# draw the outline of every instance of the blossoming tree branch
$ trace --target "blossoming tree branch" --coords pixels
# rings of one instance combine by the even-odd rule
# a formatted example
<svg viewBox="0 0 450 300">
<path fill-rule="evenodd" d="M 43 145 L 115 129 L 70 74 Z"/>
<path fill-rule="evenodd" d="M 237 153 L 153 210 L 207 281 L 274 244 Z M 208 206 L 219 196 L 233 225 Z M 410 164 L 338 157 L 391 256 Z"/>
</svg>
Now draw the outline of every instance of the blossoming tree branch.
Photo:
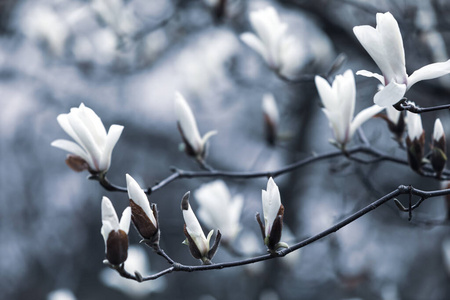
<svg viewBox="0 0 450 300">
<path fill-rule="evenodd" d="M 381 161 L 408 166 L 419 175 L 440 180 L 450 180 L 450 171 L 446 169 L 446 142 L 444 128 L 439 118 L 434 121 L 434 131 L 430 134 L 423 131 L 421 114 L 431 111 L 449 109 L 450 105 L 431 107 L 421 107 L 404 97 L 407 91 L 417 82 L 443 76 L 450 73 L 450 61 L 434 63 L 423 67 L 408 76 L 406 72 L 404 48 L 399 26 L 391 13 L 377 13 L 376 18 L 376 28 L 366 25 L 353 27 L 355 36 L 380 69 L 381 74 L 365 70 L 356 71 L 356 75 L 377 78 L 380 82 L 379 90 L 373 97 L 374 104 L 355 114 L 357 88 L 353 71 L 347 70 L 331 78 L 332 73 L 344 62 L 340 59 L 326 75 L 292 77 L 290 58 L 295 54 L 293 37 L 287 34 L 287 24 L 281 21 L 275 8 L 269 7 L 250 13 L 249 19 L 254 31 L 240 34 L 241 40 L 264 60 L 272 71 L 285 80 L 295 82 L 308 77 L 314 81 L 323 111 L 328 120 L 331 131 L 330 143 L 336 147 L 335 151 L 316 154 L 278 169 L 269 171 L 219 171 L 207 163 L 208 143 L 220 137 L 214 129 L 200 135 L 194 113 L 188 102 L 180 92 L 174 92 L 174 112 L 182 143 L 180 149 L 197 162 L 202 171 L 194 171 L 172 168 L 172 174 L 155 185 L 144 189 L 129 174 L 125 175 L 127 186 L 122 187 L 110 182 L 106 176 L 110 166 L 113 149 L 125 127 L 113 124 L 107 132 L 99 116 L 82 103 L 67 114 L 60 114 L 57 119 L 61 127 L 74 141 L 56 140 L 51 145 L 70 152 L 66 159 L 67 165 L 76 172 L 89 171 L 90 179 L 97 180 L 106 190 L 127 193 L 129 204 L 119 219 L 113 204 L 106 196 L 101 200 L 102 234 L 105 244 L 105 264 L 116 270 L 123 277 L 138 281 L 152 280 L 176 271 L 190 272 L 235 267 L 285 256 L 329 235 L 386 203 L 393 201 L 401 213 L 407 213 L 410 220 L 413 212 L 427 199 L 450 194 L 450 189 L 427 191 L 417 189 L 409 185 L 402 185 L 350 215 L 323 231 L 290 245 L 283 241 L 283 226 L 284 212 L 292 208 L 283 205 L 276 179 L 279 175 L 287 173 L 317 162 L 341 156 L 362 164 L 375 164 Z M 166 187 L 176 180 L 195 177 L 214 178 L 247 178 L 268 177 L 267 185 L 261 195 L 261 209 L 256 214 L 256 220 L 261 232 L 261 243 L 266 246 L 268 253 L 227 262 L 215 262 L 214 255 L 222 249 L 233 252 L 233 243 L 240 232 L 246 229 L 239 223 L 244 200 L 240 195 L 232 197 L 225 183 L 219 180 L 206 184 L 194 192 L 199 208 L 195 211 L 190 203 L 191 193 L 187 191 L 172 203 L 180 208 L 179 217 L 184 219 L 184 228 L 179 228 L 180 236 L 184 234 L 186 249 L 198 261 L 200 265 L 186 265 L 169 256 L 160 246 L 160 240 L 164 238 L 164 228 L 160 228 L 157 205 L 151 202 L 151 194 Z M 167 268 L 155 274 L 142 275 L 138 269 L 132 274 L 125 270 L 128 254 L 128 234 L 131 221 L 142 238 L 142 242 L 168 263 Z M 401 157 L 393 156 L 375 147 L 366 139 L 362 126 L 365 122 L 375 117 L 386 122 L 386 128 L 405 152 Z M 266 142 L 276 146 L 280 119 L 276 99 L 270 94 L 265 94 L 262 100 L 262 114 L 265 122 Z M 207 235 L 197 217 L 201 219 L 202 223 L 212 229 Z M 406 194 L 407 203 L 396 198 Z"/>
</svg>

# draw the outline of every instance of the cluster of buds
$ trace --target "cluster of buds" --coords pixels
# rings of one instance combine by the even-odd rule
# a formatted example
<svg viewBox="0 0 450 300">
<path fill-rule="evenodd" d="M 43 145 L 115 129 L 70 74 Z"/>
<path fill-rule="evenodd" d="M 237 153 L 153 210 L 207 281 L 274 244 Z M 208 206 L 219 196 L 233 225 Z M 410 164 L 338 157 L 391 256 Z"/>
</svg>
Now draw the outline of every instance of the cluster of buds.
<svg viewBox="0 0 450 300">
<path fill-rule="evenodd" d="M 407 124 L 408 134 L 406 140 L 409 165 L 416 172 L 422 172 L 422 166 L 424 162 L 425 144 L 425 133 L 422 127 L 422 123 L 420 115 L 407 111 Z M 436 173 L 437 177 L 439 177 L 445 167 L 447 159 L 446 152 L 446 143 L 444 130 L 440 119 L 436 119 L 434 126 L 431 148 L 431 152 L 429 156 L 430 161 L 433 168 Z"/>
<path fill-rule="evenodd" d="M 406 125 L 404 114 L 403 112 L 398 110 L 392 106 L 388 106 L 387 108 L 386 106 L 386 115 L 381 114 L 377 115 L 379 117 L 386 121 L 387 124 L 389 129 L 394 135 L 394 139 L 400 144 L 402 144 L 403 140 L 403 135 L 405 131 Z"/>
<path fill-rule="evenodd" d="M 261 220 L 258 212 L 256 215 L 256 219 L 259 224 L 264 242 L 270 252 L 273 252 L 280 248 L 288 248 L 287 244 L 280 242 L 282 234 L 283 221 L 284 211 L 284 207 L 281 203 L 281 199 L 278 187 L 272 178 L 269 178 L 267 185 L 267 189 L 262 191 L 262 200 L 264 219 L 264 225 Z"/>
</svg>

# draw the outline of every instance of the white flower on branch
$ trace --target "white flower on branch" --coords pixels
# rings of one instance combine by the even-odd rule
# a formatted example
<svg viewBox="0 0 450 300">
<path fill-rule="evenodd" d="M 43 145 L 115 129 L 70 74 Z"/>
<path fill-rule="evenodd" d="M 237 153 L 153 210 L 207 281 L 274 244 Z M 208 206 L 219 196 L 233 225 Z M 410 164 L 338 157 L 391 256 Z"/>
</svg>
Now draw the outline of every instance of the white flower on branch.
<svg viewBox="0 0 450 300">
<path fill-rule="evenodd" d="M 337 75 L 331 87 L 327 80 L 319 76 L 315 76 L 315 83 L 320 97 L 324 106 L 323 110 L 329 121 L 330 126 L 334 133 L 334 137 L 339 146 L 344 148 L 346 144 L 350 140 L 357 129 L 365 122 L 384 109 L 376 104 L 363 110 L 353 118 L 355 105 L 356 90 L 354 76 L 352 70 L 348 70 L 342 75 Z"/>
<path fill-rule="evenodd" d="M 264 225 L 261 221 L 259 213 L 257 213 L 256 218 L 260 226 L 261 232 L 264 240 L 264 244 L 267 246 L 270 251 L 274 251 L 281 247 L 287 247 L 287 244 L 283 243 L 279 243 L 282 235 L 283 220 L 284 212 L 284 207 L 281 203 L 281 199 L 278 187 L 275 183 L 271 176 L 267 184 L 267 189 L 262 191 L 262 200 L 264 220 Z"/>
<path fill-rule="evenodd" d="M 204 264 L 211 264 L 211 259 L 215 254 L 218 248 L 221 238 L 221 234 L 219 230 L 217 232 L 216 238 L 213 246 L 210 250 L 210 240 L 215 230 L 211 230 L 206 238 L 200 224 L 191 207 L 189 203 L 189 198 L 190 192 L 188 192 L 182 197 L 181 207 L 185 224 L 184 228 L 184 232 L 186 239 L 183 243 L 189 246 L 190 251 L 192 256 L 197 259 L 201 259 Z"/>
<path fill-rule="evenodd" d="M 101 271 L 100 276 L 101 281 L 107 286 L 116 289 L 133 298 L 142 298 L 152 293 L 160 292 L 166 287 L 166 280 L 164 277 L 142 283 L 122 277 L 117 272 L 117 271 L 110 268 L 106 268 Z M 124 270 L 133 275 L 136 271 L 142 274 L 151 274 L 152 272 L 149 259 L 148 258 L 147 253 L 142 246 L 130 245 L 128 252 L 128 257 L 124 264 Z"/>
<path fill-rule="evenodd" d="M 227 243 L 231 243 L 235 238 L 241 229 L 241 226 L 239 221 L 243 205 L 243 198 L 241 195 L 237 195 L 232 198 L 226 184 L 221 180 L 217 180 L 203 185 L 195 191 L 194 195 L 200 207 L 198 211 L 199 218 L 210 228 L 219 228 L 222 234 L 222 240 Z"/>
<path fill-rule="evenodd" d="M 52 146 L 65 150 L 74 154 L 67 157 L 66 162 L 73 170 L 80 172 L 87 169 L 94 174 L 103 173 L 107 172 L 110 166 L 112 151 L 122 132 L 124 126 L 112 124 L 107 133 L 101 120 L 93 110 L 81 103 L 78 108 L 71 108 L 70 113 L 66 114 L 60 114 L 56 119 L 65 132 L 75 140 L 75 142 L 64 140 L 56 140 L 51 143 Z"/>
<path fill-rule="evenodd" d="M 280 20 L 277 11 L 272 7 L 268 6 L 268 7 L 250 13 L 250 22 L 256 34 L 247 32 L 240 35 L 241 40 L 251 48 L 261 55 L 270 68 L 282 75 L 289 77 L 295 68 L 294 65 L 299 63 L 295 54 L 298 56 L 298 43 L 294 38 L 286 33 L 288 26 Z"/>
<path fill-rule="evenodd" d="M 131 209 L 129 206 L 123 211 L 120 223 L 115 210 L 111 202 L 107 197 L 103 197 L 101 206 L 102 216 L 102 224 L 101 233 L 103 236 L 105 243 L 105 251 L 107 260 L 113 265 L 120 265 L 127 259 L 128 241 L 128 236 L 131 214 Z"/>
<path fill-rule="evenodd" d="M 264 94 L 262 101 L 262 107 L 264 118 L 266 134 L 266 138 L 269 144 L 274 145 L 276 141 L 278 128 L 279 118 L 279 113 L 277 105 L 274 96 L 271 94 Z"/>
<path fill-rule="evenodd" d="M 420 114 L 416 114 L 409 111 L 407 111 L 407 139 L 406 139 L 408 155 L 408 160 L 411 168 L 415 171 L 419 172 L 421 171 L 422 161 L 424 155 L 425 133 L 422 126 L 422 123 Z"/>
<path fill-rule="evenodd" d="M 175 92 L 175 111 L 177 119 L 178 124 L 178 128 L 182 137 L 184 143 L 185 149 L 184 149 L 187 154 L 194 157 L 199 160 L 203 160 L 206 154 L 206 144 L 209 138 L 217 133 L 217 131 L 210 131 L 200 138 L 200 135 L 195 118 L 187 102 L 183 96 L 179 92 Z"/>
<path fill-rule="evenodd" d="M 431 64 L 423 67 L 417 70 L 408 76 L 406 72 L 404 48 L 401 33 L 397 22 L 390 12 L 385 13 L 377 13 L 376 18 L 377 24 L 376 28 L 366 25 L 353 27 L 354 33 L 361 44 L 381 70 L 382 75 L 364 70 L 359 71 L 355 74 L 370 77 L 374 77 L 380 81 L 385 87 L 374 95 L 374 102 L 379 105 L 384 107 L 393 105 L 400 101 L 408 89 L 417 82 L 424 80 L 432 79 L 443 76 L 450 73 L 450 60 L 444 62 Z"/>
<path fill-rule="evenodd" d="M 445 167 L 447 159 L 446 152 L 446 142 L 444 130 L 441 122 L 439 118 L 435 120 L 432 143 L 432 150 L 431 154 L 430 159 L 433 169 L 437 172 L 439 176 Z"/>
<path fill-rule="evenodd" d="M 160 235 L 157 216 L 157 209 L 156 204 L 153 204 L 151 209 L 149 201 L 147 197 L 144 192 L 136 181 L 128 174 L 126 174 L 127 189 L 132 213 L 132 219 L 133 223 L 138 231 L 145 240 L 145 241 L 151 245 L 158 244 Z"/>
</svg>

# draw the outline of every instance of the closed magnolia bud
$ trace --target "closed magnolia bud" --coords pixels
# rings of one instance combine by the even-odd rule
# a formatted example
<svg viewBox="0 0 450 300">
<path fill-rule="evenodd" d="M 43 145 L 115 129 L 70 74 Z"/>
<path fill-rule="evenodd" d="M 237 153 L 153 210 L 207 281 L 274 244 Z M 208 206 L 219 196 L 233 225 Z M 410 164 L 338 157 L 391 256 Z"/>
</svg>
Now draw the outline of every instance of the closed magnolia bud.
<svg viewBox="0 0 450 300">
<path fill-rule="evenodd" d="M 131 216 L 133 223 L 140 234 L 145 240 L 145 242 L 150 244 L 154 244 L 159 242 L 160 235 L 158 223 L 157 213 L 157 209 L 156 204 L 153 204 L 151 208 L 149 201 L 147 197 L 136 181 L 128 174 L 126 174 L 127 188 L 130 201 L 130 205 L 132 213 L 132 216 Z"/>
<path fill-rule="evenodd" d="M 284 211 L 284 207 L 281 203 L 280 195 L 278 187 L 275 183 L 272 178 L 269 178 L 267 185 L 267 189 L 262 191 L 262 199 L 264 219 L 264 225 L 262 221 L 261 221 L 259 213 L 257 213 L 256 218 L 260 226 L 261 231 L 265 244 L 271 252 L 277 250 L 281 246 L 280 241 L 282 234 L 283 221 Z"/>
<path fill-rule="evenodd" d="M 210 248 L 210 240 L 213 234 L 214 230 L 210 231 L 207 237 L 205 237 L 203 230 L 189 203 L 189 198 L 190 192 L 188 192 L 182 197 L 181 207 L 185 223 L 184 228 L 184 232 L 186 239 L 183 243 L 189 246 L 190 253 L 194 258 L 202 260 L 203 264 L 211 264 L 211 260 L 215 254 L 218 248 L 221 238 L 221 234 L 218 229 L 216 237 L 214 244 L 212 248 Z"/>
<path fill-rule="evenodd" d="M 407 123 L 408 133 L 406 141 L 407 147 L 408 160 L 411 168 L 415 171 L 420 173 L 422 168 L 422 161 L 424 154 L 425 137 L 425 133 L 423 129 L 422 124 L 421 118 L 419 114 L 411 113 L 409 110 L 407 113 Z"/>
<path fill-rule="evenodd" d="M 279 118 L 279 114 L 276 102 L 274 96 L 271 94 L 264 94 L 262 102 L 262 107 L 264 119 L 265 126 L 266 140 L 270 145 L 274 145 L 276 141 L 277 137 Z"/>
<path fill-rule="evenodd" d="M 440 119 L 436 119 L 434 126 L 432 145 L 432 150 L 430 159 L 433 168 L 440 177 L 442 171 L 445 167 L 447 159 L 446 152 L 446 143 L 445 136 L 442 124 Z"/>
<path fill-rule="evenodd" d="M 127 259 L 128 241 L 128 234 L 131 215 L 131 210 L 128 206 L 124 211 L 120 223 L 114 208 L 111 202 L 107 197 L 103 197 L 102 202 L 102 224 L 101 233 L 103 236 L 105 243 L 105 252 L 107 260 L 113 265 L 120 265 Z"/>
</svg>

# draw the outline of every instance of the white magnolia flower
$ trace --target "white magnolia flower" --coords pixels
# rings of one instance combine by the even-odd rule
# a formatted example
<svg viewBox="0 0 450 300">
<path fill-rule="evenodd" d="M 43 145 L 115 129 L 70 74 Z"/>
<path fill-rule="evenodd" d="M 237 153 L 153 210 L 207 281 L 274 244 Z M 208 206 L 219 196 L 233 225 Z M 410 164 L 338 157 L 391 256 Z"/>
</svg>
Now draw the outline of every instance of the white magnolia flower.
<svg viewBox="0 0 450 300">
<path fill-rule="evenodd" d="M 348 70 L 342 75 L 337 75 L 331 87 L 327 80 L 319 76 L 315 76 L 315 83 L 322 102 L 324 106 L 323 111 L 329 120 L 330 126 L 333 130 L 336 142 L 343 146 L 351 139 L 357 128 L 380 111 L 384 108 L 377 105 L 372 106 L 363 110 L 353 118 L 355 106 L 355 100 L 356 92 L 354 76 L 352 70 Z"/>
<path fill-rule="evenodd" d="M 116 271 L 110 268 L 106 268 L 101 271 L 100 278 L 104 285 L 116 289 L 133 298 L 142 298 L 149 295 L 149 294 L 162 291 L 165 287 L 166 283 L 166 279 L 163 277 L 149 281 L 143 284 L 133 280 L 130 280 L 120 276 Z M 148 258 L 147 253 L 142 246 L 133 245 L 129 247 L 127 260 L 125 261 L 124 268 L 128 273 L 133 274 L 136 270 L 141 274 L 151 274 L 150 262 Z"/>
<path fill-rule="evenodd" d="M 159 235 L 158 222 L 155 216 L 157 215 L 156 211 L 157 209 L 154 203 L 151 209 L 150 203 L 147 197 L 144 192 L 136 181 L 128 174 L 126 174 L 126 178 L 128 195 L 130 200 L 130 205 L 132 212 L 132 220 L 142 237 L 152 242 L 159 242 Z"/>
<path fill-rule="evenodd" d="M 284 211 L 284 207 L 281 203 L 281 200 L 279 190 L 272 177 L 270 177 L 267 184 L 267 189 L 262 191 L 262 200 L 264 220 L 264 225 L 260 219 L 259 213 L 257 213 L 256 218 L 260 226 L 264 241 L 265 245 L 272 251 L 277 249 L 280 247 L 287 247 L 286 243 L 279 243 L 281 238 L 282 232 Z"/>
<path fill-rule="evenodd" d="M 292 55 L 297 46 L 297 41 L 286 33 L 288 27 L 287 24 L 280 21 L 277 11 L 272 7 L 268 6 L 268 7 L 250 13 L 250 22 L 257 35 L 247 32 L 240 35 L 241 40 L 254 50 L 260 54 L 269 66 L 271 68 L 281 74 L 288 75 L 292 72 L 292 64 L 295 60 L 295 56 Z"/>
<path fill-rule="evenodd" d="M 175 92 L 175 111 L 178 123 L 178 127 L 182 136 L 185 145 L 185 149 L 186 153 L 197 158 L 201 159 L 205 156 L 206 148 L 206 144 L 209 138 L 217 133 L 216 131 L 211 131 L 207 133 L 202 137 L 200 137 L 195 118 L 188 104 L 183 96 L 179 92 Z"/>
<path fill-rule="evenodd" d="M 194 195 L 200 207 L 198 211 L 198 214 L 201 220 L 210 228 L 217 228 L 221 230 L 223 241 L 231 242 L 236 236 L 241 229 L 240 223 L 239 221 L 243 205 L 243 198 L 241 195 L 237 195 L 232 198 L 226 184 L 221 180 L 216 180 L 216 181 L 203 185 L 195 191 Z"/>
<path fill-rule="evenodd" d="M 406 72 L 404 48 L 401 33 L 397 22 L 390 12 L 385 13 L 378 13 L 376 16 L 377 24 L 376 28 L 367 25 L 354 27 L 353 31 L 359 41 L 381 70 L 382 75 L 364 70 L 359 71 L 355 74 L 370 77 L 374 77 L 380 81 L 385 87 L 374 96 L 374 102 L 379 105 L 384 107 L 395 104 L 401 100 L 405 93 L 411 86 L 420 81 L 436 78 L 450 73 L 450 60 L 444 62 L 431 64 L 423 67 L 408 76 Z"/>
<path fill-rule="evenodd" d="M 97 116 L 93 110 L 81 103 L 79 108 L 71 108 L 70 113 L 66 114 L 60 114 L 56 119 L 65 132 L 75 140 L 75 142 L 64 140 L 56 140 L 51 143 L 52 146 L 60 148 L 74 154 L 76 158 L 87 164 L 87 168 L 92 173 L 105 173 L 110 167 L 112 151 L 122 132 L 124 126 L 112 124 L 107 134 L 101 119 Z M 79 166 L 77 171 L 81 171 L 86 168 Z"/>
<path fill-rule="evenodd" d="M 103 236 L 105 243 L 105 249 L 106 257 L 111 264 L 115 265 L 119 265 L 127 259 L 128 239 L 128 234 L 131 216 L 131 209 L 129 206 L 123 211 L 120 223 L 115 210 L 111 202 L 107 197 L 103 197 L 101 206 L 102 216 L 102 224 L 101 233 Z"/>
<path fill-rule="evenodd" d="M 438 141 L 443 137 L 445 137 L 444 130 L 441 122 L 439 118 L 438 117 L 435 121 L 433 133 L 433 140 Z"/>
<path fill-rule="evenodd" d="M 420 140 L 423 130 L 421 118 L 420 114 L 413 113 L 409 111 L 407 111 L 407 124 L 408 138 L 412 141 L 416 140 L 414 139 Z"/>
<path fill-rule="evenodd" d="M 221 235 L 219 230 L 214 245 L 210 250 L 210 241 L 213 234 L 214 230 L 211 230 L 206 238 L 200 224 L 191 207 L 189 203 L 189 198 L 190 192 L 188 192 L 182 197 L 181 207 L 185 224 L 185 228 L 184 232 L 187 239 L 183 242 L 188 245 L 191 253 L 194 258 L 201 259 L 205 264 L 209 264 L 217 249 L 219 244 Z"/>
</svg>

